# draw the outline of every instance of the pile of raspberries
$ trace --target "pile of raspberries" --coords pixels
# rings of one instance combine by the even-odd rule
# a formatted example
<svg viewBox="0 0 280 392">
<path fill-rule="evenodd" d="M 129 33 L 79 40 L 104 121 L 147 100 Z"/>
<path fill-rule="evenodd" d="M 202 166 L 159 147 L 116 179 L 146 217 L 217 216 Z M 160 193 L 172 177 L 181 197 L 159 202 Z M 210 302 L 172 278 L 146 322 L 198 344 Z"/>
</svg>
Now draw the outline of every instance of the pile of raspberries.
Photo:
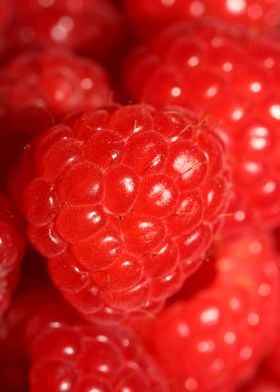
<svg viewBox="0 0 280 392">
<path fill-rule="evenodd" d="M 280 0 L 0 0 L 0 392 L 280 392 Z"/>
</svg>

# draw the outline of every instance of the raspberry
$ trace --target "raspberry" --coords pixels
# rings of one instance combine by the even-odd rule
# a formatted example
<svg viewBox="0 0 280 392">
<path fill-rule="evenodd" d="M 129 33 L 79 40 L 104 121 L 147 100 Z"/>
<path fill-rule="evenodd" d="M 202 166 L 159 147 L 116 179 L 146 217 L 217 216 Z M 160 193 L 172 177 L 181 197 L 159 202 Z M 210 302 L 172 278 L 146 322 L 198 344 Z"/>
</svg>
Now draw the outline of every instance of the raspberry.
<svg viewBox="0 0 280 392">
<path fill-rule="evenodd" d="M 9 305 L 12 295 L 17 283 L 21 261 L 23 257 L 25 247 L 25 243 L 23 231 L 23 228 L 15 210 L 8 199 L 0 192 L 0 317 Z"/>
<path fill-rule="evenodd" d="M 228 24 L 237 26 L 238 28 L 243 27 L 252 28 L 260 30 L 267 28 L 278 27 L 280 24 L 280 5 L 278 0 L 221 0 L 217 1 L 209 0 L 175 0 L 171 1 L 157 0 L 144 0 L 140 1 L 136 0 L 124 0 L 125 7 L 129 18 L 131 18 L 132 26 L 140 36 L 149 37 L 154 31 L 167 24 L 178 20 L 195 21 L 200 20 L 202 17 L 212 19 L 216 18 Z"/>
<path fill-rule="evenodd" d="M 197 123 L 188 112 L 175 108 L 158 111 L 145 104 L 125 107 L 113 107 L 90 112 L 70 118 L 67 124 L 59 124 L 41 135 L 25 154 L 25 167 L 28 160 L 33 171 L 26 183 L 22 206 L 27 221 L 30 241 L 49 261 L 48 265 L 51 277 L 64 296 L 88 319 L 119 318 L 134 311 L 152 311 L 179 288 L 185 279 L 199 267 L 202 257 L 209 246 L 225 209 L 229 191 L 229 181 L 222 143 L 214 133 L 202 124 Z M 22 166 L 19 177 L 28 170 Z M 18 191 L 22 184 L 15 187 Z"/>
<path fill-rule="evenodd" d="M 13 106 L 22 105 L 34 105 L 46 108 L 51 111 L 54 115 L 59 117 L 69 113 L 69 111 L 78 111 L 97 108 L 108 104 L 112 97 L 111 90 L 106 72 L 99 64 L 92 60 L 77 56 L 70 53 L 58 51 L 49 51 L 43 53 L 27 52 L 19 56 L 5 67 L 0 74 L 0 94 L 5 97 Z"/>
<path fill-rule="evenodd" d="M 7 34 L 9 50 L 43 49 L 55 47 L 70 49 L 77 51 L 82 54 L 97 56 L 99 58 L 103 58 L 110 55 L 111 51 L 116 49 L 122 37 L 123 23 L 121 14 L 116 6 L 109 0 L 81 0 L 77 1 L 67 0 L 56 0 L 45 2 L 38 0 L 29 0 L 22 2 L 22 0 L 15 0 L 15 14 Z"/>
<path fill-rule="evenodd" d="M 251 232 L 241 237 L 217 243 L 213 251 L 211 263 L 206 263 L 188 283 L 155 319 L 149 321 L 146 330 L 142 327 L 140 331 L 155 357 L 164 370 L 172 391 L 176 392 L 197 391 L 201 392 L 224 391 L 233 391 L 242 383 L 252 378 L 258 365 L 273 345 L 278 330 L 279 288 L 280 278 L 277 263 L 279 259 L 267 234 Z M 174 358 L 181 359 L 174 362 Z"/>
<path fill-rule="evenodd" d="M 32 324 L 35 324 L 36 338 L 32 341 L 31 348 L 32 367 L 30 377 L 30 392 L 49 392 L 61 390 L 67 385 L 68 390 L 79 391 L 111 391 L 122 392 L 126 391 L 137 392 L 167 392 L 167 387 L 158 370 L 152 360 L 129 330 L 121 325 L 116 330 L 105 326 L 91 325 L 69 325 L 64 322 L 57 323 L 53 314 L 46 326 L 39 325 L 38 317 L 30 321 L 27 330 L 32 330 Z M 57 309 L 58 316 L 61 310 Z"/>
<path fill-rule="evenodd" d="M 65 389 L 67 384 L 69 391 L 85 391 L 94 390 L 103 391 L 160 392 L 167 392 L 167 387 L 163 378 L 150 356 L 127 327 L 119 325 L 117 329 L 93 324 L 86 324 L 80 319 L 78 314 L 71 308 L 49 287 L 38 276 L 33 274 L 30 286 L 24 289 L 16 299 L 4 318 L 3 323 L 5 331 L 4 338 L 0 339 L 0 385 L 5 388 L 5 392 L 20 392 L 27 391 L 27 381 L 26 376 L 30 368 L 30 391 L 51 392 Z M 36 286 L 35 278 L 40 279 L 41 287 Z M 13 377 L 8 376 L 13 373 Z"/>
<path fill-rule="evenodd" d="M 262 227 L 274 227 L 280 223 L 280 210 L 279 141 L 280 97 L 278 92 L 280 47 L 273 35 L 257 39 L 231 34 L 215 26 L 201 25 L 192 27 L 183 23 L 168 28 L 160 33 L 145 47 L 135 50 L 128 61 L 125 73 L 126 81 L 133 97 L 159 107 L 166 105 L 180 105 L 195 110 L 203 120 L 209 122 L 223 138 L 228 148 L 228 159 L 232 168 L 235 193 L 235 200 L 228 212 L 232 218 L 227 220 L 229 231 L 239 231 L 245 221 L 250 222 Z"/>
</svg>

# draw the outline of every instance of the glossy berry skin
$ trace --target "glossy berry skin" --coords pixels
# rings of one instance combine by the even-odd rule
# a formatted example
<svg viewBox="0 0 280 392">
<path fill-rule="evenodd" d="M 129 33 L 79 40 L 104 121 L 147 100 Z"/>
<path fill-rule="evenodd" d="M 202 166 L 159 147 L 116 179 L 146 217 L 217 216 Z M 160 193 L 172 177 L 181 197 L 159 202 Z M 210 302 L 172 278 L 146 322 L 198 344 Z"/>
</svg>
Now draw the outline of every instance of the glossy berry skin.
<svg viewBox="0 0 280 392">
<path fill-rule="evenodd" d="M 175 0 L 171 1 L 161 0 L 144 0 L 140 1 L 134 0 L 123 0 L 127 13 L 132 25 L 140 36 L 148 38 L 154 31 L 175 21 L 184 20 L 189 22 L 204 19 L 217 19 L 229 25 L 235 26 L 239 28 L 244 27 L 259 30 L 270 28 L 274 28 L 280 25 L 280 5 L 278 0 L 221 0 L 217 1 L 209 0 Z"/>
<path fill-rule="evenodd" d="M 0 387 L 7 392 L 22 392 L 41 391 L 56 392 L 64 389 L 75 392 L 94 390 L 102 392 L 113 391 L 124 392 L 128 390 L 132 392 L 168 392 L 167 386 L 159 370 L 145 349 L 127 327 L 121 326 L 111 328 L 92 324 L 85 324 L 73 308 L 69 307 L 46 280 L 46 275 L 41 276 L 41 272 L 27 270 L 23 278 L 24 282 L 17 297 L 1 321 L 0 338 Z"/>
<path fill-rule="evenodd" d="M 199 270 L 193 278 L 175 298 L 171 301 L 148 327 L 140 330 L 155 357 L 164 369 L 172 391 L 176 392 L 197 391 L 201 392 L 224 391 L 235 391 L 238 386 L 253 377 L 258 365 L 273 345 L 277 332 L 279 301 L 279 283 L 278 256 L 275 252 L 269 237 L 261 233 L 249 233 L 241 238 L 236 238 L 226 242 L 219 242 L 214 249 L 214 259 Z M 216 266 L 216 273 L 210 270 Z M 180 359 L 180 361 L 174 361 L 174 357 Z"/>
<path fill-rule="evenodd" d="M 183 23 L 167 28 L 160 33 L 146 46 L 135 50 L 129 59 L 124 74 L 131 96 L 159 107 L 169 104 L 176 104 L 193 109 L 201 116 L 203 120 L 210 123 L 222 137 L 228 148 L 228 159 L 233 172 L 233 179 L 235 195 L 232 201 L 226 222 L 229 231 L 238 232 L 246 227 L 245 223 L 265 227 L 275 227 L 280 221 L 280 199 L 279 150 L 280 98 L 278 88 L 280 73 L 280 47 L 278 41 L 273 35 L 256 39 L 237 34 L 226 32 L 218 26 L 209 25 L 191 26 Z"/>
<path fill-rule="evenodd" d="M 135 106 L 113 107 L 90 112 L 69 119 L 68 124 L 60 124 L 43 133 L 23 157 L 18 177 L 28 170 L 28 162 L 33 171 L 14 189 L 25 188 L 22 208 L 29 225 L 29 239 L 38 250 L 49 259 L 49 272 L 54 282 L 66 298 L 88 319 L 115 319 L 136 311 L 152 311 L 179 289 L 185 279 L 200 266 L 202 257 L 209 246 L 223 214 L 227 202 L 230 186 L 222 143 L 214 133 L 202 124 L 197 123 L 188 112 L 176 108 L 157 111 L 146 105 Z"/>
<path fill-rule="evenodd" d="M 7 34 L 8 45 L 15 50 L 58 48 L 71 49 L 83 54 L 96 56 L 103 59 L 117 47 L 122 36 L 122 25 L 123 23 L 121 13 L 111 0 L 56 0 L 45 2 L 38 0 L 28 0 L 24 2 L 20 0 L 15 0 L 15 7 L 14 17 L 9 27 Z"/>
<path fill-rule="evenodd" d="M 25 243 L 23 226 L 18 217 L 14 207 L 9 200 L 4 194 L 0 193 L 0 317 L 10 304 L 12 294 L 17 284 L 19 274 L 20 266 L 23 256 L 25 248 Z"/>
<path fill-rule="evenodd" d="M 136 339 L 129 329 L 120 325 L 117 329 L 95 324 L 88 325 L 82 324 L 72 325 L 64 321 L 59 313 L 63 308 L 56 307 L 55 313 L 49 310 L 45 316 L 42 311 L 27 323 L 27 336 L 29 336 L 29 346 L 32 366 L 30 372 L 30 392 L 55 392 L 63 389 L 75 392 L 95 391 L 106 392 L 114 391 L 119 392 L 129 391 L 134 392 L 168 392 L 167 385 L 149 355 Z"/>
<path fill-rule="evenodd" d="M 0 95 L 14 106 L 31 105 L 42 107 L 49 110 L 54 116 L 59 117 L 67 114 L 72 111 L 78 111 L 97 108 L 108 104 L 112 98 L 111 89 L 106 71 L 95 61 L 63 51 L 53 50 L 41 53 L 39 52 L 27 52 L 17 57 L 9 63 L 0 73 Z"/>
</svg>

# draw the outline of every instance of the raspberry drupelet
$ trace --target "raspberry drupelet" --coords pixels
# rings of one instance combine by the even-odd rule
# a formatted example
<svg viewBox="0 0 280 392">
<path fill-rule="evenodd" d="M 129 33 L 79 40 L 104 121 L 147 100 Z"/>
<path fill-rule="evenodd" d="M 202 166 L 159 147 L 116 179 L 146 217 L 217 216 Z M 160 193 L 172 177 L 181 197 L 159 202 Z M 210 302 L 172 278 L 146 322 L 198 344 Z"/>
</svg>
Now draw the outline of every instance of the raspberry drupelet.
<svg viewBox="0 0 280 392">
<path fill-rule="evenodd" d="M 207 120 L 222 137 L 228 149 L 228 159 L 232 169 L 235 196 L 232 201 L 228 215 L 233 217 L 227 219 L 229 231 L 237 232 L 246 228 L 245 223 L 253 222 L 257 225 L 270 228 L 278 225 L 280 221 L 280 180 L 279 169 L 280 165 L 279 152 L 280 97 L 278 88 L 280 73 L 280 47 L 277 36 L 271 35 L 256 38 L 224 30 L 218 25 L 190 25 L 180 22 L 160 32 L 147 46 L 136 49 L 129 58 L 124 73 L 125 79 L 132 97 L 158 107 L 173 104 L 191 108 L 201 117 Z"/>
<path fill-rule="evenodd" d="M 270 237 L 266 234 L 254 231 L 238 238 L 216 243 L 210 256 L 213 260 L 201 268 L 185 286 L 167 305 L 157 316 L 155 320 L 149 320 L 145 328 L 137 326 L 147 346 L 164 370 L 171 390 L 175 392 L 191 392 L 236 391 L 239 386 L 253 378 L 258 366 L 273 346 L 278 332 L 278 314 L 280 299 L 279 257 L 274 248 Z M 174 358 L 181 359 L 174 362 Z"/>
<path fill-rule="evenodd" d="M 0 72 L 0 98 L 15 107 L 18 106 L 34 105 L 48 109 L 55 117 L 60 117 L 65 115 L 72 111 L 82 111 L 90 109 L 94 109 L 109 104 L 113 98 L 108 76 L 104 68 L 95 61 L 91 59 L 79 56 L 66 51 L 54 50 L 50 50 L 45 52 L 26 52 L 20 55 L 8 63 Z"/>
<path fill-rule="evenodd" d="M 95 110 L 69 119 L 67 124 L 60 124 L 43 133 L 24 154 L 19 169 L 19 179 L 25 171 L 25 180 L 19 185 L 25 189 L 21 207 L 29 224 L 28 231 L 30 241 L 47 258 L 50 275 L 67 300 L 89 319 L 117 319 L 134 312 L 152 311 L 178 290 L 185 279 L 198 268 L 222 220 L 230 189 L 230 184 L 223 145 L 219 138 L 204 124 L 197 122 L 188 111 L 177 108 L 157 110 L 147 105 L 135 105 Z"/>
<path fill-rule="evenodd" d="M 25 240 L 23 226 L 14 207 L 6 196 L 0 192 L 0 317 L 9 306 L 13 292 L 17 284 L 20 270 L 20 267 L 25 248 Z"/>
</svg>

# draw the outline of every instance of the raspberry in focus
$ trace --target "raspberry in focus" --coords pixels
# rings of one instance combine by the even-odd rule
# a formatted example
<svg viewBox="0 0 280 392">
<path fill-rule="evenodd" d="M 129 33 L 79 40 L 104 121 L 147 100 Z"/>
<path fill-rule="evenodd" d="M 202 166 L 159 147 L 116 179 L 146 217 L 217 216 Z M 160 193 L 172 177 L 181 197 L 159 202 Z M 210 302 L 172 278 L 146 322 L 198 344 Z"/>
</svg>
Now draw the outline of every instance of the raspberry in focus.
<svg viewBox="0 0 280 392">
<path fill-rule="evenodd" d="M 180 288 L 184 280 L 199 267 L 223 216 L 230 190 L 229 176 L 224 158 L 223 144 L 217 136 L 203 124 L 197 123 L 189 113 L 180 109 L 155 110 L 146 104 L 96 110 L 69 119 L 68 124 L 59 124 L 44 133 L 27 149 L 19 171 L 28 171 L 28 161 L 32 170 L 27 173 L 22 208 L 29 225 L 28 232 L 30 241 L 48 260 L 48 266 L 51 277 L 66 299 L 71 303 L 88 319 L 115 319 L 136 311 L 150 311 L 157 307 Z"/>
</svg>

